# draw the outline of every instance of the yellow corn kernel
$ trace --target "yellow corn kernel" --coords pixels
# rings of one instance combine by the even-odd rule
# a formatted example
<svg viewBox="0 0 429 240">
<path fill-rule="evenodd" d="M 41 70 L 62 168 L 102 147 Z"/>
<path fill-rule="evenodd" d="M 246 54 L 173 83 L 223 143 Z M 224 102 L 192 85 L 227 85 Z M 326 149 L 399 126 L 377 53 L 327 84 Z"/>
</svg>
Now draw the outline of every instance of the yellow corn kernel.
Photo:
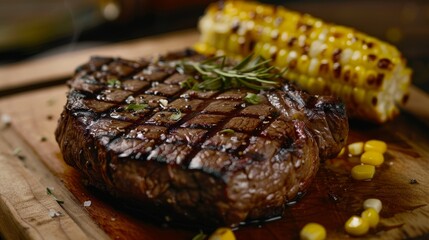
<svg viewBox="0 0 429 240">
<path fill-rule="evenodd" d="M 306 55 L 301 55 L 298 59 L 296 69 L 300 72 L 302 72 L 307 73 L 307 72 L 309 68 L 310 60 L 308 56 Z M 305 75 L 307 79 L 310 76 L 306 75 Z"/>
<path fill-rule="evenodd" d="M 371 165 L 357 165 L 352 168 L 351 173 L 352 177 L 356 180 L 368 180 L 372 179 L 375 173 L 375 167 Z"/>
<path fill-rule="evenodd" d="M 364 151 L 375 151 L 379 152 L 383 154 L 386 152 L 387 148 L 387 144 L 385 142 L 378 140 L 370 140 L 366 142 L 365 141 L 364 147 Z"/>
<path fill-rule="evenodd" d="M 326 85 L 323 79 L 319 77 L 317 77 L 316 79 L 315 77 L 314 83 L 315 84 L 311 87 L 314 88 L 314 92 L 318 91 L 322 91 L 323 87 L 324 89 Z"/>
<path fill-rule="evenodd" d="M 276 65 L 284 67 L 284 63 L 286 62 L 286 58 L 288 54 L 288 53 L 285 49 L 281 49 L 277 55 L 276 60 Z"/>
<path fill-rule="evenodd" d="M 369 208 L 365 210 L 361 213 L 361 218 L 367 221 L 370 227 L 374 228 L 378 225 L 379 221 L 379 216 L 378 212 L 374 209 L 373 208 Z"/>
<path fill-rule="evenodd" d="M 382 203 L 379 199 L 371 198 L 370 199 L 366 199 L 363 204 L 364 209 L 367 209 L 372 208 L 378 212 L 379 213 L 381 211 L 382 207 Z"/>
<path fill-rule="evenodd" d="M 375 151 L 367 151 L 362 154 L 360 159 L 361 161 L 361 163 L 375 166 L 379 166 L 384 162 L 384 158 L 382 153 Z"/>
<path fill-rule="evenodd" d="M 194 49 L 199 52 L 204 52 L 209 55 L 213 54 L 217 51 L 216 50 L 213 46 L 211 46 L 205 43 L 198 43 L 194 45 Z"/>
<path fill-rule="evenodd" d="M 345 224 L 345 231 L 350 234 L 355 236 L 359 236 L 363 235 L 367 233 L 369 229 L 369 225 L 368 221 L 360 217 L 356 216 L 353 216 L 347 220 Z"/>
<path fill-rule="evenodd" d="M 317 223 L 309 223 L 305 225 L 300 232 L 300 239 L 303 240 L 324 240 L 326 237 L 326 232 L 325 228 L 321 225 Z"/>
<path fill-rule="evenodd" d="M 238 35 L 234 34 L 229 37 L 229 41 L 227 43 L 226 50 L 232 53 L 237 53 L 240 47 L 239 43 L 238 42 Z"/>
<path fill-rule="evenodd" d="M 218 228 L 209 238 L 209 240 L 234 240 L 236 239 L 234 234 L 232 230 L 229 228 Z"/>
<path fill-rule="evenodd" d="M 353 92 L 353 88 L 347 85 L 343 85 L 341 89 L 341 95 L 340 93 L 341 97 L 345 100 L 348 100 L 352 98 L 353 96 L 352 97 Z"/>
<path fill-rule="evenodd" d="M 362 142 L 354 142 L 356 143 L 352 143 L 348 145 L 348 151 L 351 155 L 356 156 L 360 155 L 361 153 L 362 155 L 364 143 Z"/>
</svg>

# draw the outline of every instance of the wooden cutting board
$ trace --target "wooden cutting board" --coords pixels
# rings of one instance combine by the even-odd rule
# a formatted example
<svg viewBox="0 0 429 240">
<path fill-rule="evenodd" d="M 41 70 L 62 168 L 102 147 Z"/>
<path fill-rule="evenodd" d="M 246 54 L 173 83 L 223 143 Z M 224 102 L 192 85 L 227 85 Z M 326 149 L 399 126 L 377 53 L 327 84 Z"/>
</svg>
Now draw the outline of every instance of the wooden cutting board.
<svg viewBox="0 0 429 240">
<path fill-rule="evenodd" d="M 54 138 L 56 123 L 65 102 L 67 89 L 65 85 L 44 87 L 68 77 L 76 66 L 85 61 L 93 54 L 118 55 L 128 58 L 134 58 L 189 46 L 198 38 L 194 30 L 131 42 L 65 54 L 0 68 L 0 76 L 4 81 L 0 82 L 0 93 L 7 96 L 0 97 L 0 114 L 11 116 L 11 124 L 0 129 L 0 235 L 8 239 L 190 239 L 198 233 L 197 229 L 181 228 L 156 222 L 147 216 L 134 214 L 121 203 L 98 191 L 84 186 L 78 173 L 64 163 Z M 328 239 L 351 239 L 343 230 L 344 223 L 351 215 L 359 215 L 362 210 L 362 202 L 368 198 L 378 198 L 383 202 L 382 219 L 378 227 L 364 238 L 379 239 L 429 238 L 429 139 L 428 114 L 429 96 L 413 87 L 410 102 L 399 118 L 382 126 L 376 126 L 352 122 L 349 142 L 379 139 L 386 141 L 388 145 L 385 164 L 378 168 L 372 181 L 355 181 L 350 178 L 350 168 L 358 163 L 358 158 L 342 158 L 330 160 L 323 164 L 312 186 L 299 202 L 286 210 L 282 218 L 274 221 L 241 226 L 234 231 L 238 239 L 299 239 L 299 230 L 308 222 L 318 222 L 328 229 Z M 65 203 L 59 204 L 46 191 L 47 187 L 51 188 L 56 197 Z M 83 206 L 89 200 L 90 206 Z M 60 211 L 60 216 L 53 215 Z"/>
</svg>

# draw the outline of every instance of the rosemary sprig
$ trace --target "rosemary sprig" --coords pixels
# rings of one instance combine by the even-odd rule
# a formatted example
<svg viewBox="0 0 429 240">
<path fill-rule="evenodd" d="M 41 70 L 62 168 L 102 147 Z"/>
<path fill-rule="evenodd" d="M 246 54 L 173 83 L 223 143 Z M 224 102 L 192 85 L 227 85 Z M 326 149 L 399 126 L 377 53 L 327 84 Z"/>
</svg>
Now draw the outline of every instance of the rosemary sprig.
<svg viewBox="0 0 429 240">
<path fill-rule="evenodd" d="M 260 90 L 269 89 L 277 86 L 281 83 L 277 80 L 283 75 L 284 71 L 280 71 L 273 66 L 269 66 L 270 59 L 267 60 L 259 56 L 255 58 L 252 53 L 235 66 L 231 66 L 225 63 L 229 60 L 224 56 L 214 57 L 201 62 L 185 61 L 178 65 L 179 72 L 185 72 L 190 70 L 198 73 L 202 76 L 198 80 L 192 77 L 180 85 L 183 87 L 190 88 L 196 90 L 217 90 L 235 88 L 244 87 L 256 90 Z"/>
</svg>

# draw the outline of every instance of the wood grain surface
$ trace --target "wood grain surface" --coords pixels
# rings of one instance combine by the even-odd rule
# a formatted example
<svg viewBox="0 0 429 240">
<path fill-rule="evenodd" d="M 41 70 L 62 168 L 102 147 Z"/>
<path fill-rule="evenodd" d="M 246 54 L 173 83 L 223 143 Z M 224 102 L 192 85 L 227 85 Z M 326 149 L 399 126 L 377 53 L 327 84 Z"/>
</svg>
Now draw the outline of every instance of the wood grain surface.
<svg viewBox="0 0 429 240">
<path fill-rule="evenodd" d="M 98 191 L 84 186 L 78 173 L 64 163 L 54 138 L 56 123 L 66 99 L 67 86 L 61 85 L 15 94 L 0 99 L 0 114 L 11 116 L 11 126 L 2 126 L 0 132 L 0 233 L 7 239 L 109 239 L 190 239 L 198 233 L 198 229 L 186 229 L 160 223 L 143 214 L 135 214 L 121 203 Z M 352 122 L 349 142 L 365 140 L 376 138 L 388 142 L 388 150 L 385 163 L 378 168 L 374 180 L 366 182 L 355 181 L 350 178 L 350 168 L 359 162 L 357 158 L 338 158 L 323 163 L 314 183 L 300 202 L 286 210 L 282 219 L 264 223 L 257 223 L 239 227 L 235 232 L 238 239 L 298 239 L 299 229 L 309 221 L 322 223 L 328 230 L 328 239 L 351 239 L 343 230 L 344 223 L 350 216 L 358 214 L 362 211 L 362 203 L 366 198 L 373 197 L 381 199 L 384 205 L 381 214 L 382 219 L 380 225 L 364 237 L 371 239 L 402 239 L 418 237 L 425 238 L 429 237 L 429 148 L 429 133 L 427 108 L 429 101 L 427 94 L 413 87 L 410 101 L 399 118 L 382 126 L 377 126 Z M 156 44 L 162 37 L 150 41 L 142 40 L 139 52 L 130 52 L 133 48 L 126 44 L 121 47 L 114 46 L 111 53 L 106 45 L 103 55 L 120 53 L 124 57 L 142 56 L 155 52 L 189 46 L 195 41 L 195 34 L 190 32 L 169 35 L 161 47 Z M 13 70 L 32 72 L 32 69 L 73 68 L 80 63 L 86 61 L 93 52 L 89 50 L 76 60 L 73 54 L 54 57 L 48 62 L 31 62 L 27 65 L 23 64 Z M 35 75 L 36 83 L 45 78 L 55 82 L 57 76 L 66 77 L 73 71 L 55 70 L 52 76 L 48 74 Z M 50 196 L 46 194 L 46 187 L 53 187 L 55 195 L 66 203 L 60 205 Z M 61 216 L 53 218 L 49 215 L 49 208 L 62 212 Z M 19 78 L 25 86 L 31 86 L 35 82 Z M 87 207 L 82 206 L 85 201 L 91 201 L 91 205 Z M 9 89 L 12 85 L 5 84 L 2 89 Z M 411 179 L 416 179 L 416 184 L 409 183 Z M 140 42 L 134 42 L 135 46 L 139 46 Z"/>
<path fill-rule="evenodd" d="M 71 75 L 76 67 L 89 59 L 89 57 L 94 55 L 109 56 L 123 56 L 129 58 L 140 58 L 144 56 L 148 56 L 166 53 L 168 51 L 180 49 L 186 47 L 190 47 L 198 40 L 198 34 L 196 30 L 189 30 L 185 31 L 172 33 L 136 40 L 129 41 L 111 45 L 103 46 L 64 53 L 12 64 L 0 66 L 0 74 L 1 78 L 0 85 L 0 93 L 5 93 L 16 90 L 37 85 L 41 86 L 48 84 L 65 78 Z"/>
</svg>

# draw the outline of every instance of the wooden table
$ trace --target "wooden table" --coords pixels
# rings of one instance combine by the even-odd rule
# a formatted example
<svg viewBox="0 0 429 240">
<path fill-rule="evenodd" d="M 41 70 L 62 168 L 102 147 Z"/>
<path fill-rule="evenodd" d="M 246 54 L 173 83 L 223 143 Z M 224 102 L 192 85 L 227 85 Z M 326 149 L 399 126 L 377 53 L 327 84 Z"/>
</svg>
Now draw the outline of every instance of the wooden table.
<svg viewBox="0 0 429 240">
<path fill-rule="evenodd" d="M 65 102 L 67 88 L 63 83 L 72 73 L 76 66 L 88 60 L 90 55 L 109 55 L 136 58 L 179 49 L 193 44 L 199 38 L 195 31 L 190 30 L 118 44 L 62 54 L 0 67 L 0 114 L 10 116 L 12 122 L 6 126 L 3 121 L 0 134 L 0 233 L 7 239 L 165 239 L 191 239 L 199 231 L 173 227 L 163 227 L 146 219 L 142 219 L 123 209 L 121 205 L 102 193 L 85 187 L 81 182 L 78 173 L 63 162 L 53 134 L 57 120 Z M 412 86 L 410 101 L 399 118 L 382 126 L 374 126 L 352 123 L 349 142 L 374 138 L 385 140 L 389 148 L 384 166 L 378 168 L 375 178 L 369 182 L 352 181 L 348 172 L 357 159 L 335 159 L 323 164 L 315 182 L 301 201 L 286 211 L 283 219 L 241 227 L 234 232 L 239 239 L 297 239 L 300 228 L 309 221 L 321 222 L 328 230 L 329 239 L 349 239 L 342 229 L 347 218 L 360 212 L 362 201 L 369 197 L 377 197 L 383 201 L 382 220 L 379 227 L 365 237 L 377 239 L 398 239 L 422 236 L 429 237 L 429 113 L 429 95 Z M 64 204 L 59 204 L 46 191 L 47 186 Z M 89 207 L 82 204 L 87 201 L 92 201 Z M 416 180 L 417 184 L 409 184 L 412 179 Z M 53 215 L 60 211 L 60 216 Z"/>
</svg>

